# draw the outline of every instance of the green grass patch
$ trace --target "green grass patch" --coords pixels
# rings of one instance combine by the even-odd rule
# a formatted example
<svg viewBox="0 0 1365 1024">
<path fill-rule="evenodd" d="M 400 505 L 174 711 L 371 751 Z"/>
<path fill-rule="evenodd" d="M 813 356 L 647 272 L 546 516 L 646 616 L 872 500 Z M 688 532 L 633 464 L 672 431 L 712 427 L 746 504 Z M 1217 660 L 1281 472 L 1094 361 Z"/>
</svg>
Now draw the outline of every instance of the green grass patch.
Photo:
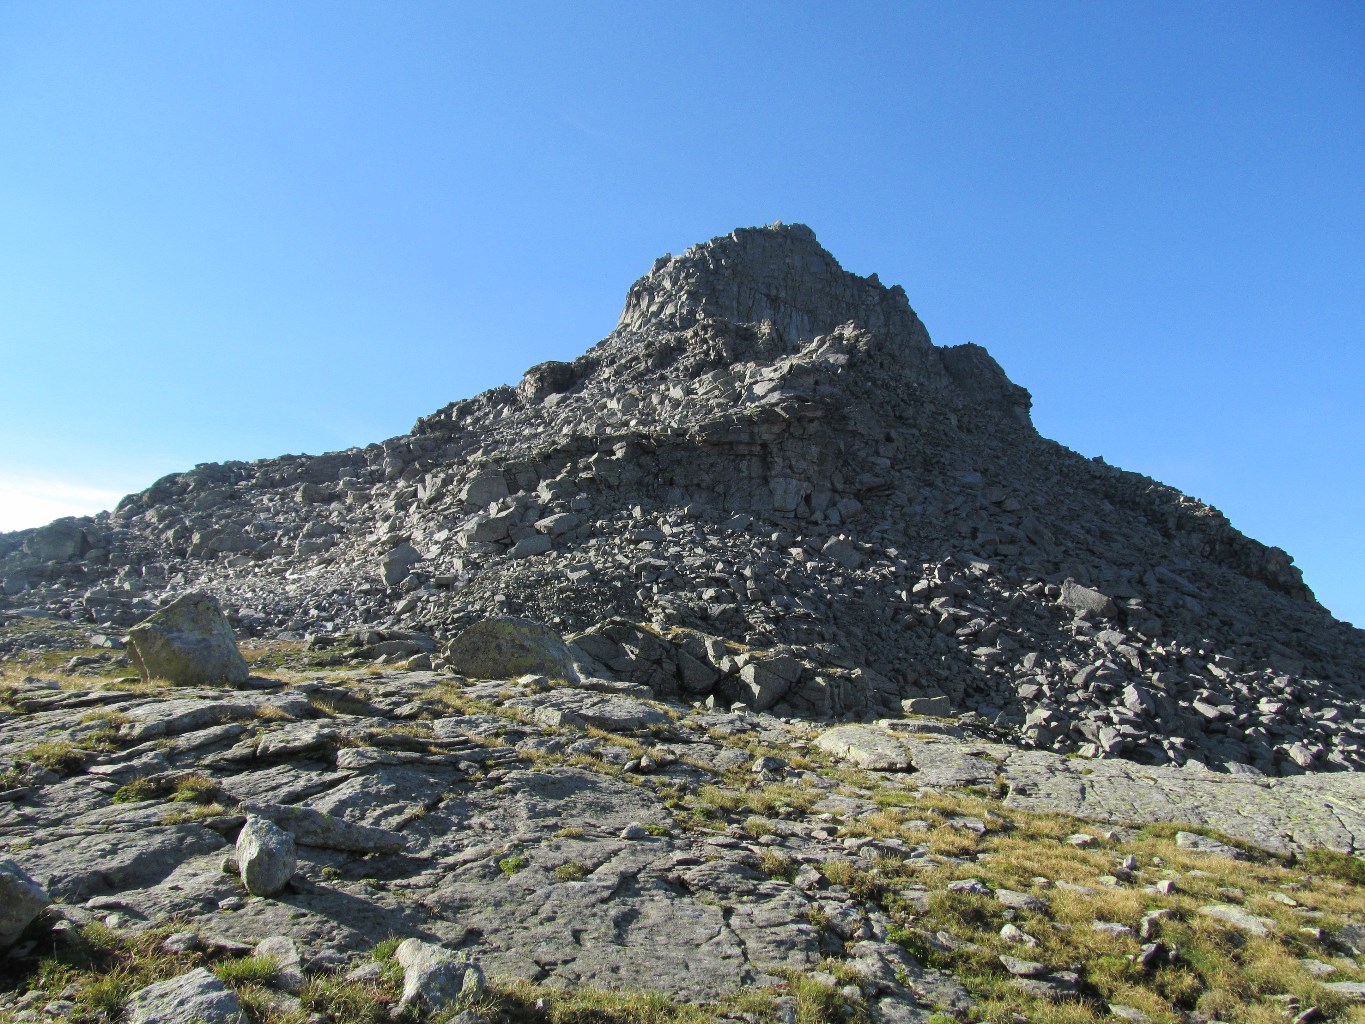
<svg viewBox="0 0 1365 1024">
<path fill-rule="evenodd" d="M 528 862 L 527 858 L 523 856 L 515 855 L 502 858 L 497 863 L 499 870 L 506 876 L 511 877 L 517 874 L 527 866 Z"/>
</svg>

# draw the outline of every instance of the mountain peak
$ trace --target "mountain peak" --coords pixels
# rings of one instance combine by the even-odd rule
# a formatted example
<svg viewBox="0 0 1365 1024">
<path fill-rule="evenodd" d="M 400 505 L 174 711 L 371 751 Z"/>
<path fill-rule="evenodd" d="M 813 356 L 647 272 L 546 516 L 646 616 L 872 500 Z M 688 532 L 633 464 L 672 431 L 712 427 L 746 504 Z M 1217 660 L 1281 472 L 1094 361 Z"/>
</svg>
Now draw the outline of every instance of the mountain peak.
<svg viewBox="0 0 1365 1024">
<path fill-rule="evenodd" d="M 776 223 L 767 227 L 743 228 L 691 247 L 679 256 L 665 255 L 631 287 L 616 332 L 629 333 L 685 329 L 710 318 L 737 323 L 768 323 L 787 345 L 799 345 L 848 323 L 920 348 L 930 346 L 928 335 L 900 286 L 885 287 L 875 276 L 862 277 L 844 270 L 807 225 Z"/>
</svg>

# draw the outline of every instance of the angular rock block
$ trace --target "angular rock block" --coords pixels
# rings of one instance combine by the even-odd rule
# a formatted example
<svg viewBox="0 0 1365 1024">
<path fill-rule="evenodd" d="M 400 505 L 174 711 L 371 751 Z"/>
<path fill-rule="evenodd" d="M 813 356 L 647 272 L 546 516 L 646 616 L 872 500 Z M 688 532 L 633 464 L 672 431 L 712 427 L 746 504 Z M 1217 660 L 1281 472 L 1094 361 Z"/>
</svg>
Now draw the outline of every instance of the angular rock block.
<svg viewBox="0 0 1365 1024">
<path fill-rule="evenodd" d="M 273 896 L 283 889 L 295 872 L 297 864 L 295 840 L 291 834 L 267 819 L 251 816 L 241 830 L 236 845 L 236 857 L 243 885 L 254 896 Z"/>
<path fill-rule="evenodd" d="M 3 858 L 0 862 L 0 950 L 13 945 L 28 925 L 52 902 L 46 891 L 13 860 Z"/>
<path fill-rule="evenodd" d="M 495 617 L 477 623 L 460 633 L 448 646 L 445 659 L 454 672 L 471 678 L 492 679 L 512 678 L 528 674 L 539 674 L 562 679 L 577 679 L 577 674 L 572 655 L 565 641 L 556 633 L 544 625 L 516 617 Z"/>
<path fill-rule="evenodd" d="M 179 684 L 239 684 L 247 682 L 249 669 L 238 649 L 231 629 L 216 598 L 204 593 L 187 593 L 129 630 L 128 651 L 143 680 L 162 679 Z"/>
</svg>

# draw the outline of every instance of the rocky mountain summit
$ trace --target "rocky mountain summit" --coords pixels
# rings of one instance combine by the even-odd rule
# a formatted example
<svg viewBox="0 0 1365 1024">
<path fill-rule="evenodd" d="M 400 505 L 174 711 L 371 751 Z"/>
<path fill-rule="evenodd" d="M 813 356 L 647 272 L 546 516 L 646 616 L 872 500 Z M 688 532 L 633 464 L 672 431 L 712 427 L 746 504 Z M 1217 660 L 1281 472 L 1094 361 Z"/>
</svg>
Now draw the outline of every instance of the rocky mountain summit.
<svg viewBox="0 0 1365 1024">
<path fill-rule="evenodd" d="M 1286 554 L 1240 535 L 1214 510 L 1155 482 L 1075 455 L 1032 429 L 1029 398 L 979 346 L 935 347 L 900 289 L 845 272 L 802 225 L 739 230 L 659 262 L 631 288 L 617 329 L 574 362 L 536 365 L 519 383 L 441 408 L 400 438 L 347 452 L 195 467 L 123 500 L 116 511 L 0 538 L 0 1021 L 45 1024 L 943 1024 L 953 1021 L 1191 1024 L 1365 1021 L 1365 776 L 1360 774 L 1365 637 L 1318 606 Z"/>
<path fill-rule="evenodd" d="M 470 625 L 493 614 L 524 616 L 564 634 L 588 676 L 645 685 L 657 697 L 820 720 L 860 720 L 929 712 L 955 715 L 982 736 L 1057 753 L 1270 775 L 1360 767 L 1365 636 L 1319 607 L 1287 555 L 1239 534 L 1217 510 L 1147 478 L 1087 459 L 1037 435 L 1029 419 L 1030 399 L 979 345 L 935 347 L 901 288 L 845 272 L 804 225 L 744 229 L 659 260 L 630 290 L 617 329 L 575 361 L 533 366 L 519 383 L 456 402 L 420 419 L 409 434 L 346 452 L 198 466 L 124 499 L 114 512 L 0 537 L 1 614 L 48 613 L 114 637 L 180 592 L 203 589 L 220 597 L 239 636 L 305 641 L 336 656 L 441 669 L 445 644 Z"/>
</svg>

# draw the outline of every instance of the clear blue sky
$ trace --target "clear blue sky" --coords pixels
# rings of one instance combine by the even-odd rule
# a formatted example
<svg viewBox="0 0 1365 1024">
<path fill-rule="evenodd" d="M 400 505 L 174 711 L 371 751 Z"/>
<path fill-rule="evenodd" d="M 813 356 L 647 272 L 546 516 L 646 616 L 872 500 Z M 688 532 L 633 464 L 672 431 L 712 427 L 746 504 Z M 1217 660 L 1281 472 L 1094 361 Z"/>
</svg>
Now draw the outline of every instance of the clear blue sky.
<svg viewBox="0 0 1365 1024">
<path fill-rule="evenodd" d="M 87 511 L 195 462 L 336 449 L 386 438 L 444 403 L 517 378 L 533 362 L 575 356 L 613 328 L 627 287 L 659 255 L 747 224 L 805 221 L 848 269 L 902 284 L 938 343 L 981 342 L 1034 397 L 1038 429 L 1079 451 L 1160 478 L 1224 510 L 1239 529 L 1292 553 L 1321 599 L 1341 617 L 1365 623 L 1365 355 L 1365 6 L 1337 3 L 720 3 L 674 4 L 108 3 L 7 0 L 0 20 L 0 529 L 34 525 L 62 511 Z"/>
</svg>

